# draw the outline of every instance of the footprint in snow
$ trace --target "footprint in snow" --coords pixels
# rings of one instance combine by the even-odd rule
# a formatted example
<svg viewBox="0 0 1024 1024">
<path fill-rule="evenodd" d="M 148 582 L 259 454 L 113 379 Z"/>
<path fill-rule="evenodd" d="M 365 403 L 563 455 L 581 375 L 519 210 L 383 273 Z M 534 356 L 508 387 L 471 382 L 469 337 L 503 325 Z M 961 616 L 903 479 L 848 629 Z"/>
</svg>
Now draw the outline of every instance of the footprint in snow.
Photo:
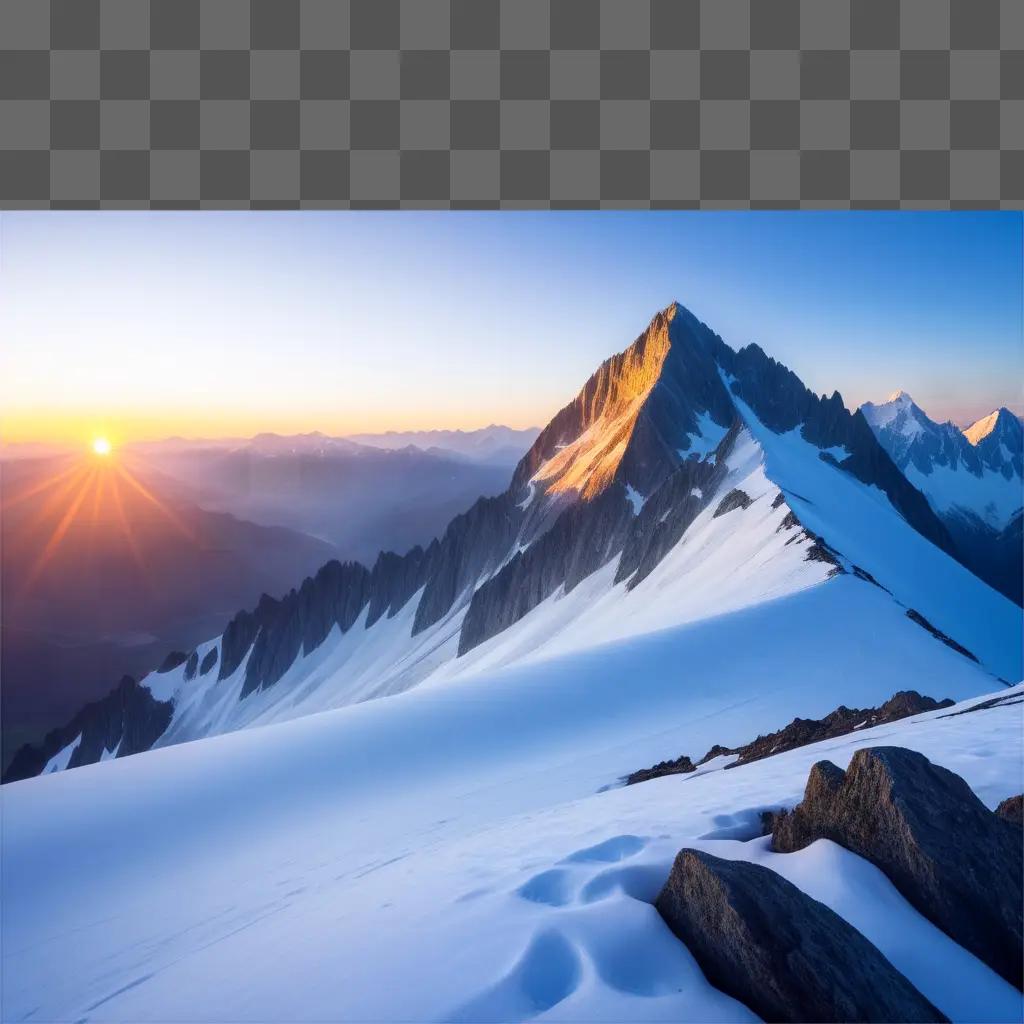
<svg viewBox="0 0 1024 1024">
<path fill-rule="evenodd" d="M 627 834 L 610 838 L 596 845 L 579 850 L 564 858 L 563 863 L 612 863 L 624 860 L 637 854 L 647 845 L 647 839 Z"/>
<path fill-rule="evenodd" d="M 454 1022 L 471 1022 L 475 1024 L 489 1024 L 493 1022 L 531 1019 L 553 1008 L 575 992 L 581 981 L 582 965 L 578 950 L 558 930 L 547 930 L 535 936 L 521 957 L 508 973 L 495 984 L 456 1010 L 447 1020 Z"/>
<path fill-rule="evenodd" d="M 554 907 L 563 907 L 571 901 L 570 874 L 566 869 L 554 868 L 534 876 L 516 890 L 516 895 L 526 900 Z"/>
</svg>

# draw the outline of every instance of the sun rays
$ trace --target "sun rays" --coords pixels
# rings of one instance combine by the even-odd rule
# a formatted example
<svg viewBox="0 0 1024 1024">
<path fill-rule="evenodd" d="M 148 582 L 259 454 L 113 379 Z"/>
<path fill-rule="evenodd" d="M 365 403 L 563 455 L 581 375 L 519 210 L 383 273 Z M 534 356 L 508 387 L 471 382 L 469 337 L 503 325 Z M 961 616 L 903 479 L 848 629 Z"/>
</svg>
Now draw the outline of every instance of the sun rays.
<svg viewBox="0 0 1024 1024">
<path fill-rule="evenodd" d="M 38 580 L 52 560 L 73 527 L 93 531 L 104 521 L 115 523 L 115 534 L 122 539 L 133 561 L 144 577 L 147 568 L 142 558 L 129 511 L 129 499 L 140 499 L 193 543 L 196 539 L 192 531 L 175 511 L 140 480 L 122 460 L 114 456 L 110 443 L 104 438 L 96 438 L 90 446 L 90 455 L 59 466 L 46 478 L 11 494 L 4 494 L 0 508 L 4 513 L 33 499 L 39 506 L 31 512 L 33 534 L 40 540 L 41 547 L 25 578 L 25 586 L 29 587 Z"/>
</svg>

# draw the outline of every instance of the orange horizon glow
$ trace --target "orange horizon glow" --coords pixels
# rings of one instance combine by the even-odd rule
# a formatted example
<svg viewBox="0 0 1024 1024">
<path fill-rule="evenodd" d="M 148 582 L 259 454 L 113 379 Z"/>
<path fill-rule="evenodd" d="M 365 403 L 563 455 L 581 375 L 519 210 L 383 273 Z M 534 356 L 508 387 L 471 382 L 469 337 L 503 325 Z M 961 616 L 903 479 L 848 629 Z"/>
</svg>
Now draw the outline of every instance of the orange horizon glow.
<svg viewBox="0 0 1024 1024">
<path fill-rule="evenodd" d="M 428 412 L 383 410 L 367 414 L 339 415 L 336 410 L 320 415 L 311 410 L 296 415 L 270 414 L 262 418 L 251 415 L 212 415 L 198 411 L 192 415 L 155 416 L 151 415 L 92 416 L 87 413 L 59 412 L 3 416 L 0 438 L 5 444 L 35 443 L 79 448 L 83 446 L 95 455 L 94 441 L 105 439 L 114 451 L 127 444 L 157 441 L 173 437 L 190 439 L 249 438 L 261 433 L 292 435 L 319 432 L 332 436 L 399 431 L 453 430 L 474 431 L 498 422 L 515 430 L 543 426 L 557 410 L 539 410 L 536 416 L 498 417 L 484 410 L 433 418 Z"/>
</svg>

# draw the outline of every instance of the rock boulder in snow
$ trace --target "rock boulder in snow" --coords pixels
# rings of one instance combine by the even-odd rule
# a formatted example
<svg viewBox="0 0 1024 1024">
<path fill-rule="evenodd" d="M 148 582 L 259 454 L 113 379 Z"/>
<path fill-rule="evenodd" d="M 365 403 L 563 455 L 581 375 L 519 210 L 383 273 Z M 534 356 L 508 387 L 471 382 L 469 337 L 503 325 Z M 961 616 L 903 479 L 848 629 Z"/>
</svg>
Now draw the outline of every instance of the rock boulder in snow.
<svg viewBox="0 0 1024 1024">
<path fill-rule="evenodd" d="M 672 931 L 685 943 L 712 985 L 743 1002 L 766 1021 L 939 1021 L 946 1019 L 870 942 L 835 913 L 768 868 L 746 862 L 723 860 L 694 849 L 681 850 L 655 906 Z"/>
<path fill-rule="evenodd" d="M 1024 868 L 1019 830 L 986 808 L 961 778 L 914 751 L 894 746 L 857 750 L 846 773 L 827 760 L 816 763 L 811 770 L 802 803 L 791 812 L 779 814 L 774 821 L 773 848 L 784 853 L 800 849 L 819 838 L 829 838 L 879 867 L 913 906 L 954 939 L 1019 988 L 1022 983 L 1022 872 Z"/>
</svg>

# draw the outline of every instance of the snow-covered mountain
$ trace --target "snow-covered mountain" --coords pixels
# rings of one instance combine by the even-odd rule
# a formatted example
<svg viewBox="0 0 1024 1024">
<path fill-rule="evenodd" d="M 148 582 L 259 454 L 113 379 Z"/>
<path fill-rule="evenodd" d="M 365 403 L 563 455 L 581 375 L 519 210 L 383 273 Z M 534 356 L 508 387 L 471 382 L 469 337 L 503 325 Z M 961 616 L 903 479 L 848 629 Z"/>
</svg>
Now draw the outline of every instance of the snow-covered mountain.
<svg viewBox="0 0 1024 1024">
<path fill-rule="evenodd" d="M 1024 432 L 1019 419 L 1002 407 L 962 431 L 951 422 L 936 423 L 902 390 L 881 404 L 867 403 L 860 408 L 882 445 L 911 482 L 920 489 L 953 536 L 959 558 L 983 578 L 1020 603 L 1022 575 L 1019 539 L 1021 508 L 1024 503 Z"/>
<path fill-rule="evenodd" d="M 526 686 L 541 685 L 557 662 L 571 681 L 550 699 L 586 702 L 588 683 L 616 665 L 616 680 L 682 673 L 691 711 L 715 691 L 749 692 L 751 678 L 771 677 L 765 697 L 771 716 L 797 706 L 818 688 L 829 708 L 880 686 L 883 695 L 941 677 L 955 696 L 979 692 L 1021 675 L 1021 611 L 952 558 L 953 542 L 934 510 L 881 447 L 864 415 L 847 411 L 839 394 L 820 398 L 755 345 L 736 352 L 683 307 L 672 303 L 623 353 L 608 359 L 541 433 L 516 469 L 506 493 L 478 501 L 428 547 L 380 555 L 372 568 L 333 561 L 280 600 L 266 596 L 180 663 L 119 690 L 103 708 L 84 711 L 38 750 L 21 752 L 15 778 L 262 724 L 269 724 L 415 689 L 426 697 L 490 684 L 496 672 L 519 672 Z"/>
</svg>

